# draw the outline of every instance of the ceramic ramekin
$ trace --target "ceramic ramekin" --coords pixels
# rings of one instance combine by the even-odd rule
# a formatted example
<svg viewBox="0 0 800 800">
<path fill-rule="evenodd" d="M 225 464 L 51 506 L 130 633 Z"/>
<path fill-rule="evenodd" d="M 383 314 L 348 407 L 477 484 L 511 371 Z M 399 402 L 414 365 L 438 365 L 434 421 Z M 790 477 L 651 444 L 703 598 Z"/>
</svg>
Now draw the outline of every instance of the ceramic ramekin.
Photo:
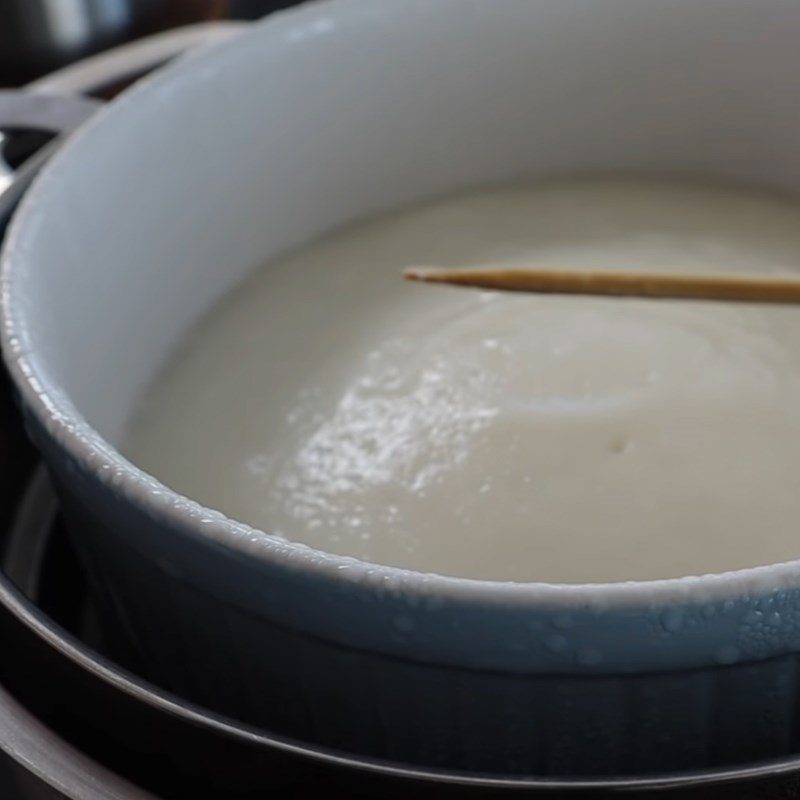
<svg viewBox="0 0 800 800">
<path fill-rule="evenodd" d="M 267 257 L 346 222 L 407 202 L 464 187 L 558 174 L 616 170 L 697 173 L 800 190 L 800 6 L 793 0 L 502 0 L 330 0 L 275 16 L 234 40 L 182 59 L 113 103 L 73 136 L 38 178 L 14 218 L 2 257 L 3 350 L 31 432 L 55 480 L 72 534 L 115 622 L 129 632 L 152 678 L 212 707 L 298 736 L 402 760 L 500 772 L 584 773 L 696 766 L 788 748 L 794 732 L 795 652 L 800 650 L 800 562 L 676 580 L 598 585 L 494 583 L 426 575 L 359 562 L 272 538 L 178 495 L 128 462 L 114 448 L 136 399 L 177 337 L 227 290 Z"/>
</svg>

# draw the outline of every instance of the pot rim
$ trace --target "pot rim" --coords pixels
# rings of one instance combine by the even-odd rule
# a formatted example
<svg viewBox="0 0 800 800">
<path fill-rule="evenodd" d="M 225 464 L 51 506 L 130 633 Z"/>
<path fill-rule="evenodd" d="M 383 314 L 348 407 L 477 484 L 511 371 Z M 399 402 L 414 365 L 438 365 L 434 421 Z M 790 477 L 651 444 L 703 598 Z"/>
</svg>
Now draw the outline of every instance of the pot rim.
<svg viewBox="0 0 800 800">
<path fill-rule="evenodd" d="M 800 586 L 800 560 L 717 573 L 656 580 L 574 584 L 483 580 L 447 576 L 382 565 L 316 550 L 304 544 L 281 540 L 204 506 L 171 489 L 127 460 L 123 455 L 91 427 L 63 392 L 52 382 L 37 353 L 35 335 L 29 323 L 30 303 L 23 301 L 27 245 L 40 213 L 42 199 L 95 128 L 120 115 L 132 104 L 157 102 L 165 87 L 186 73 L 183 57 L 147 77 L 103 109 L 73 133 L 33 182 L 11 221 L 0 260 L 0 337 L 5 361 L 24 406 L 64 454 L 96 480 L 151 517 L 161 519 L 182 533 L 239 552 L 247 557 L 333 581 L 392 588 L 405 595 L 484 605 L 500 604 L 514 607 L 611 609 L 707 602 L 759 595 Z M 230 41 L 218 42 L 188 56 L 194 68 L 214 65 L 221 54 L 251 38 L 270 40 L 290 37 L 301 46 L 313 46 L 314 35 L 331 35 L 331 14 L 342 20 L 373 16 L 392 5 L 388 0 L 316 0 L 304 6 L 276 13 Z M 162 103 L 158 113 L 171 113 Z"/>
</svg>

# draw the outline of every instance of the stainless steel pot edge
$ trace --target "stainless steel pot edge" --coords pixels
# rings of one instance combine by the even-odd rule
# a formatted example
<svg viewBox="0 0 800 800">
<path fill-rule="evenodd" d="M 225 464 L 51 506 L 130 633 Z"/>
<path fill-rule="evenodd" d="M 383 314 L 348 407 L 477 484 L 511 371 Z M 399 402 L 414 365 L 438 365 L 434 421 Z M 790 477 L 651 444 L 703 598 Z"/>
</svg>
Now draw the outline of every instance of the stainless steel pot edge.
<svg viewBox="0 0 800 800">
<path fill-rule="evenodd" d="M 19 90 L 0 90 L 0 130 L 22 127 L 58 134 L 58 138 L 40 150 L 14 172 L 0 158 L 0 228 L 5 223 L 22 194 L 64 138 L 103 105 L 86 94 L 127 79 L 134 79 L 199 46 L 221 40 L 237 33 L 248 26 L 244 22 L 215 22 L 191 25 L 165 32 L 115 48 L 48 75 Z"/>
<path fill-rule="evenodd" d="M 16 762 L 47 785 L 71 799 L 78 800 L 157 800 L 153 796 L 114 774 L 101 765 L 85 756 L 54 733 L 31 714 L 4 689 L 0 686 L 0 749 Z"/>
<path fill-rule="evenodd" d="M 11 130 L 16 128 L 43 131 L 57 135 L 56 139 L 39 150 L 14 172 L 0 161 L 0 226 L 4 225 L 19 200 L 44 164 L 58 147 L 62 137 L 67 135 L 95 113 L 101 106 L 102 102 L 83 96 L 60 96 L 40 95 L 25 91 L 0 90 L 0 129 Z"/>
</svg>

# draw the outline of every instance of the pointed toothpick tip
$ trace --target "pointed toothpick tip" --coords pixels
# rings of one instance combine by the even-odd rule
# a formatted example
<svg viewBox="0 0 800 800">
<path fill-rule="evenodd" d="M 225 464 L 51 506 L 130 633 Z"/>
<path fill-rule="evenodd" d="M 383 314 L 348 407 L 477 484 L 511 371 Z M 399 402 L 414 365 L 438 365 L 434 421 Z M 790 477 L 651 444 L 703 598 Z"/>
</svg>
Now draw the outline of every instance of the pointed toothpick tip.
<svg viewBox="0 0 800 800">
<path fill-rule="evenodd" d="M 402 275 L 404 279 L 412 281 L 427 282 L 447 282 L 452 279 L 452 273 L 456 271 L 440 267 L 413 266 L 404 268 Z"/>
<path fill-rule="evenodd" d="M 416 267 L 408 267 L 403 269 L 402 275 L 404 279 L 412 281 L 422 281 L 426 280 L 426 271 L 424 268 Z"/>
</svg>

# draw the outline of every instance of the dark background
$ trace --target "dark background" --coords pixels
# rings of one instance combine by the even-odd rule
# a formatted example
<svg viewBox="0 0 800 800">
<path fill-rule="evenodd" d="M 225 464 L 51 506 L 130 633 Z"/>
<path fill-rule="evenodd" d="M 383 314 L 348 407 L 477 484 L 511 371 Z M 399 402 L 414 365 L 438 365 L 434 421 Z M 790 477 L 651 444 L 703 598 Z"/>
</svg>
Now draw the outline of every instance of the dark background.
<svg viewBox="0 0 800 800">
<path fill-rule="evenodd" d="M 70 62 L 128 40 L 168 28 L 205 20 L 226 19 L 255 19 L 277 10 L 299 4 L 302 0 L 0 0 L 0 87 L 18 86 Z"/>
</svg>

